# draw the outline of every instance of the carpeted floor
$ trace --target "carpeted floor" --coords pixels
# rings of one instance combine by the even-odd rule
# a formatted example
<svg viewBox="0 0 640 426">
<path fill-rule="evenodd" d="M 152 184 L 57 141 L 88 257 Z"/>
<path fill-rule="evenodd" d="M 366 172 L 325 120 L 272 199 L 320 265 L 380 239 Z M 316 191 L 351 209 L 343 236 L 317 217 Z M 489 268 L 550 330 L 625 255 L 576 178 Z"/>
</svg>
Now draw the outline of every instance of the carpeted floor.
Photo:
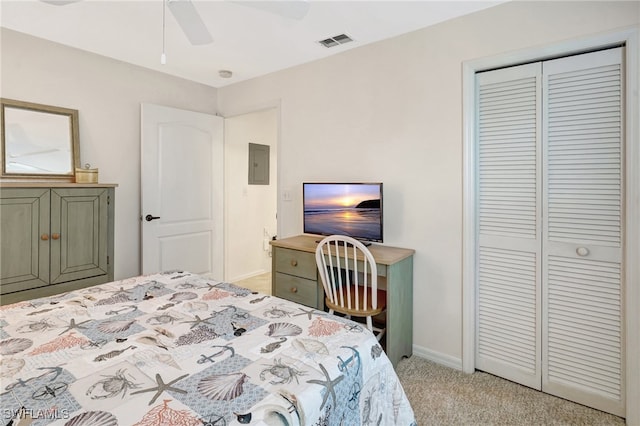
<svg viewBox="0 0 640 426">
<path fill-rule="evenodd" d="M 624 419 L 528 388 L 483 372 L 468 374 L 414 356 L 400 361 L 396 369 L 397 373 L 414 410 L 418 426 L 447 425 L 536 425 L 589 425 L 600 426 L 625 424 Z"/>
</svg>

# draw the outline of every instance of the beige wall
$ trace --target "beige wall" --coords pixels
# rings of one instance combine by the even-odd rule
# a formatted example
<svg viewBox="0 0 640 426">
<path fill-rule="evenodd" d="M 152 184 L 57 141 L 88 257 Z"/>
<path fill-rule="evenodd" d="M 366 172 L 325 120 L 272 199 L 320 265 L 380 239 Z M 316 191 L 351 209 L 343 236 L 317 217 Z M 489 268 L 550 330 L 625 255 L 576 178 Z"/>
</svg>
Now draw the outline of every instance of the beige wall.
<svg viewBox="0 0 640 426">
<path fill-rule="evenodd" d="M 225 225 L 225 280 L 232 282 L 271 271 L 271 263 L 269 238 L 264 234 L 275 235 L 277 231 L 276 214 L 277 190 L 277 164 L 278 112 L 275 107 L 263 110 L 231 117 L 225 119 L 225 215 L 227 219 Z M 248 185 L 248 143 L 262 144 L 270 146 L 270 185 Z"/>
<path fill-rule="evenodd" d="M 115 277 L 120 278 L 139 275 L 140 268 L 140 103 L 152 103 L 208 113 L 216 113 L 217 89 L 49 42 L 6 29 L 1 30 L 1 54 L 0 95 L 7 98 L 71 108 L 79 110 L 80 146 L 82 164 L 88 163 L 99 169 L 99 180 L 103 183 L 117 183 L 115 223 Z"/>
<path fill-rule="evenodd" d="M 383 181 L 385 194 L 385 244 L 415 248 L 414 279 L 414 343 L 421 354 L 454 365 L 460 365 L 462 354 L 462 218 L 463 214 L 462 155 L 462 65 L 464 61 L 550 44 L 639 24 L 639 2 L 512 2 L 396 38 L 355 49 L 326 59 L 219 89 L 219 108 L 223 116 L 249 110 L 257 104 L 281 102 L 281 120 L 279 151 L 279 225 L 283 237 L 302 233 L 301 182 L 308 180 L 350 180 Z M 290 189 L 294 197 L 293 202 L 282 202 L 282 193 Z"/>
</svg>

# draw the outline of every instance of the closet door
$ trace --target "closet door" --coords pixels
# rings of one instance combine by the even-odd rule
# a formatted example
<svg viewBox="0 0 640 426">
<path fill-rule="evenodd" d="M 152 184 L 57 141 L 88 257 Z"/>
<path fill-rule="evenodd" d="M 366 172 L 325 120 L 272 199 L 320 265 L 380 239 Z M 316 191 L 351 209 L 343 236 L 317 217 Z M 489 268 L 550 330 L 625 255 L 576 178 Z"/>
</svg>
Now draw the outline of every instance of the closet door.
<svg viewBox="0 0 640 426">
<path fill-rule="evenodd" d="M 615 414 L 624 415 L 624 357 L 622 296 L 623 204 L 623 102 L 622 47 L 543 62 L 543 128 L 545 192 L 543 238 L 543 390 Z"/>
<path fill-rule="evenodd" d="M 478 205 L 477 287 L 476 368 L 483 370 L 537 389 L 541 386 L 540 276 L 541 234 L 540 214 L 541 210 L 540 166 L 541 64 L 536 63 L 477 74 L 476 86 L 478 135 L 477 159 Z"/>
</svg>

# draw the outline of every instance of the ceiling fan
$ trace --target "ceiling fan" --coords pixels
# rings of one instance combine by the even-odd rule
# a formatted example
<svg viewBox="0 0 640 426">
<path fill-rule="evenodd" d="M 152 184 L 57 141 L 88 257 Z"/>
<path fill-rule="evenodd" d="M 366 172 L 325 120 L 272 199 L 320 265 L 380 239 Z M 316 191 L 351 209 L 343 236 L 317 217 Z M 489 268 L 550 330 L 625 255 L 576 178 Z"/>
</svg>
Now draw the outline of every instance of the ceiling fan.
<svg viewBox="0 0 640 426">
<path fill-rule="evenodd" d="M 191 0 L 163 0 L 164 6 L 168 7 L 171 12 L 192 45 L 203 45 L 211 43 L 213 39 L 204 22 Z M 254 8 L 278 15 L 286 18 L 299 20 L 305 17 L 309 10 L 310 6 L 308 0 L 270 1 L 253 1 L 231 0 L 232 3 Z M 54 5 L 61 6 L 78 2 L 82 0 L 41 0 L 42 2 Z M 164 24 L 164 12 L 163 14 L 163 26 Z"/>
</svg>

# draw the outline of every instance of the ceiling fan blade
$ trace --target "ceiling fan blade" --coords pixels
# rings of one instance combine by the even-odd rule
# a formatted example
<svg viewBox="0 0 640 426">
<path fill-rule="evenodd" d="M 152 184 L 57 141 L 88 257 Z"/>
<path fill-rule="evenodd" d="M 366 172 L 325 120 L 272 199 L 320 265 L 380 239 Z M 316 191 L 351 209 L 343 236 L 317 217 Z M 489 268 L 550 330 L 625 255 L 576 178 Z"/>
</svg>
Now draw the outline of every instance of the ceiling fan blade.
<svg viewBox="0 0 640 426">
<path fill-rule="evenodd" d="M 166 0 L 170 11 L 171 11 L 178 23 L 189 40 L 194 45 L 203 45 L 211 43 L 213 39 L 201 17 L 190 0 Z"/>
<path fill-rule="evenodd" d="M 310 7 L 310 3 L 306 0 L 291 0 L 259 1 L 251 1 L 237 0 L 232 2 L 234 3 L 258 9 L 291 19 L 299 20 L 305 17 L 309 11 Z"/>
<path fill-rule="evenodd" d="M 81 0 L 41 0 L 42 2 L 58 6 L 65 5 L 77 2 Z"/>
</svg>

